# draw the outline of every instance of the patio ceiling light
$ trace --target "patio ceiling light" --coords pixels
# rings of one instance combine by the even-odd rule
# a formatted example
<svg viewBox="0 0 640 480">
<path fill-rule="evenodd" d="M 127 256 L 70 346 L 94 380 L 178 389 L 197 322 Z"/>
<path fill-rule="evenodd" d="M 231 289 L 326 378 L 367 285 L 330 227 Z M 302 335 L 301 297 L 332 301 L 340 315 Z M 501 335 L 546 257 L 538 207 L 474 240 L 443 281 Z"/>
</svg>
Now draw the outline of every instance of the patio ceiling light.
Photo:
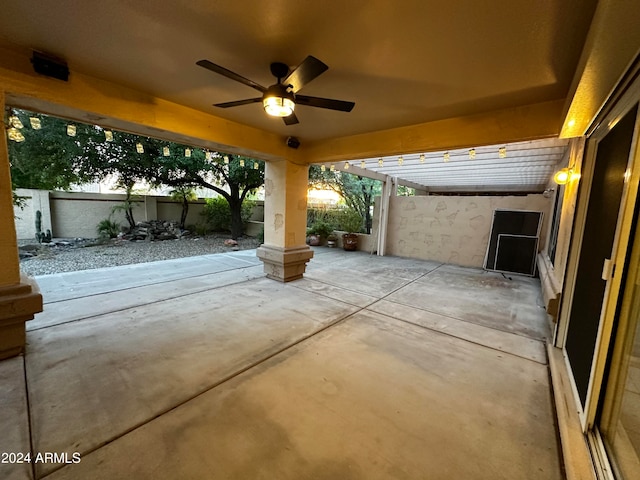
<svg viewBox="0 0 640 480">
<path fill-rule="evenodd" d="M 293 98 L 293 93 L 287 91 L 287 88 L 283 85 L 277 84 L 268 88 L 263 98 L 263 106 L 267 114 L 277 117 L 286 117 L 294 113 L 295 105 Z"/>
</svg>

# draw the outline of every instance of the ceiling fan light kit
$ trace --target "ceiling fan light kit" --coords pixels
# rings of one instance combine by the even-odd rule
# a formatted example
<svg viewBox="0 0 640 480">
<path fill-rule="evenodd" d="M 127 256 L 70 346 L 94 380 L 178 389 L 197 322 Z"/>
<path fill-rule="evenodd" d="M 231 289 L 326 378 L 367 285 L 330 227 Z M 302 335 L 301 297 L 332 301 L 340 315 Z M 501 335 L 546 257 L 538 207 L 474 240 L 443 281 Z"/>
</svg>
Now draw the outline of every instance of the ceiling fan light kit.
<svg viewBox="0 0 640 480">
<path fill-rule="evenodd" d="M 294 112 L 296 105 L 302 105 L 339 111 L 350 112 L 356 103 L 346 101 L 307 96 L 296 94 L 302 88 L 327 70 L 328 66 L 313 56 L 307 56 L 303 62 L 291 71 L 285 63 L 273 62 L 270 67 L 272 73 L 277 79 L 277 83 L 267 88 L 223 67 L 206 60 L 201 60 L 195 63 L 202 67 L 257 90 L 262 93 L 262 97 L 241 100 L 214 104 L 217 108 L 227 108 L 256 103 L 262 103 L 266 113 L 272 116 L 281 117 L 286 125 L 293 125 L 299 122 Z"/>
</svg>

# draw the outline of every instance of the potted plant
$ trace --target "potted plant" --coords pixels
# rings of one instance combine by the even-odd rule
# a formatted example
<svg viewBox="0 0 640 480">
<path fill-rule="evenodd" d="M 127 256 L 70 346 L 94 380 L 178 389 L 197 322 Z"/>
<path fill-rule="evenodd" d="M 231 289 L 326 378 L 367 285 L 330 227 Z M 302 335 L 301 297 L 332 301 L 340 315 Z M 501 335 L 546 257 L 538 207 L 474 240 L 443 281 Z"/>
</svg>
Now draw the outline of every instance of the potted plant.
<svg viewBox="0 0 640 480">
<path fill-rule="evenodd" d="M 309 245 L 313 246 L 317 246 L 321 244 L 322 240 L 326 238 L 333 233 L 333 229 L 329 223 L 322 221 L 315 221 L 312 225 L 307 231 L 307 237 Z"/>
<path fill-rule="evenodd" d="M 333 231 L 332 233 L 327 236 L 327 247 L 332 248 L 333 248 L 337 247 L 338 237 Z"/>
<path fill-rule="evenodd" d="M 348 233 L 342 235 L 343 241 L 343 249 L 347 251 L 353 251 L 357 250 L 358 244 L 358 234 L 361 230 L 363 220 L 361 215 L 356 211 L 352 209 L 346 209 L 341 216 L 341 228 Z"/>
</svg>

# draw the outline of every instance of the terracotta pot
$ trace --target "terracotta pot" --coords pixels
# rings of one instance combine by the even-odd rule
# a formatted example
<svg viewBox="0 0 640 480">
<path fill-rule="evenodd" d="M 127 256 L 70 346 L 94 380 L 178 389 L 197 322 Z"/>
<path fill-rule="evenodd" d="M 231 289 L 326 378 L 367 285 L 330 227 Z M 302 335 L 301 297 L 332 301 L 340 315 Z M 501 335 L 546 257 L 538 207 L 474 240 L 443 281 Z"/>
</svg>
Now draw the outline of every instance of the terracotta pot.
<svg viewBox="0 0 640 480">
<path fill-rule="evenodd" d="M 343 241 L 343 249 L 347 251 L 353 251 L 357 250 L 358 242 L 358 235 L 354 233 L 347 233 L 342 235 Z"/>
</svg>

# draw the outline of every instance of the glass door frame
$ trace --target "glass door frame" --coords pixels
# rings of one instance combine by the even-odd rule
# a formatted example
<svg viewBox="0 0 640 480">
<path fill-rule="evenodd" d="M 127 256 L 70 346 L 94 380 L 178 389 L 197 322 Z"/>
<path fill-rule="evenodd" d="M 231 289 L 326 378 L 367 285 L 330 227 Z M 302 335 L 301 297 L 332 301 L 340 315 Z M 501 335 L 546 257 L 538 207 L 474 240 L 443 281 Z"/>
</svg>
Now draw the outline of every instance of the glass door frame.
<svg viewBox="0 0 640 480">
<path fill-rule="evenodd" d="M 572 373 L 570 377 L 577 409 L 579 413 L 582 429 L 585 434 L 593 429 L 598 410 L 600 397 L 604 384 L 604 377 L 608 359 L 608 353 L 612 340 L 611 336 L 620 293 L 622 288 L 621 281 L 629 244 L 631 229 L 640 180 L 640 150 L 638 142 L 638 132 L 640 128 L 640 108 L 636 120 L 626 173 L 611 255 L 613 269 L 607 279 L 586 400 L 583 410 Z M 587 209 L 599 143 L 613 128 L 622 117 L 640 102 L 640 79 L 636 78 L 626 91 L 616 102 L 588 136 L 584 161 L 576 214 L 567 266 L 567 274 L 564 293 L 554 345 L 562 349 L 567 369 L 572 372 L 565 349 L 569 319 L 576 281 L 577 271 L 587 214 Z"/>
</svg>

